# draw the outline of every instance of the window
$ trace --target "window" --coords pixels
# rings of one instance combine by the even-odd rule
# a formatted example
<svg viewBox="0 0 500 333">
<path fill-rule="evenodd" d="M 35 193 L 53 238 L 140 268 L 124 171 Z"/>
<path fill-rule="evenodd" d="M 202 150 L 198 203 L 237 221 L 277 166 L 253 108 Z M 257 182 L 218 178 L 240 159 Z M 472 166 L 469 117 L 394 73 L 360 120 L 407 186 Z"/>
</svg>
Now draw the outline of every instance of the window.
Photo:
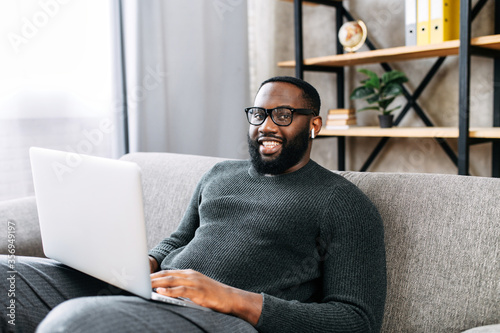
<svg viewBox="0 0 500 333">
<path fill-rule="evenodd" d="M 33 189 L 28 150 L 31 145 L 108 157 L 117 157 L 123 154 L 123 117 L 118 28 L 118 13 L 116 0 L 23 0 L 23 1 L 0 1 L 0 196 L 0 200 L 32 195 Z"/>
</svg>

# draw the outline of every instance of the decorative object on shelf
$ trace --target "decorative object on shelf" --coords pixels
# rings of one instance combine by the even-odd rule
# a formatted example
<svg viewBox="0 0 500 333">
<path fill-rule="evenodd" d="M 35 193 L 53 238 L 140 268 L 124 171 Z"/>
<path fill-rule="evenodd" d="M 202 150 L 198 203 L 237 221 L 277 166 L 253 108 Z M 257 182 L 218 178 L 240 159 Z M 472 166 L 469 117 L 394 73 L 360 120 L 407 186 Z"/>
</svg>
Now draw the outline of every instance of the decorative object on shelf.
<svg viewBox="0 0 500 333">
<path fill-rule="evenodd" d="M 389 128 L 393 127 L 393 123 L 394 117 L 392 114 L 383 115 L 383 114 L 378 116 L 380 128 Z"/>
<path fill-rule="evenodd" d="M 371 110 L 379 111 L 382 116 L 392 116 L 392 112 L 400 108 L 402 105 L 389 109 L 389 105 L 393 102 L 396 97 L 402 94 L 402 83 L 409 81 L 404 73 L 400 71 L 394 70 L 387 72 L 385 72 L 380 78 L 376 73 L 366 69 L 360 69 L 357 71 L 368 76 L 368 78 L 359 82 L 363 85 L 354 89 L 350 96 L 351 99 L 365 99 L 370 106 L 368 106 L 358 110 L 358 112 L 362 111 Z M 380 126 L 384 128 L 392 127 L 392 121 L 389 123 L 380 121 Z M 385 118 L 393 118 L 391 117 L 382 117 Z"/>
<path fill-rule="evenodd" d="M 354 109 L 330 109 L 328 112 L 325 128 L 329 130 L 342 129 L 347 129 L 352 126 L 356 125 L 356 117 Z"/>
<path fill-rule="evenodd" d="M 350 21 L 343 24 L 339 30 L 338 35 L 339 40 L 343 47 L 346 52 L 354 52 L 360 48 L 364 43 L 366 39 L 367 35 L 367 30 L 366 26 L 364 22 L 360 20 L 356 21 Z"/>
</svg>

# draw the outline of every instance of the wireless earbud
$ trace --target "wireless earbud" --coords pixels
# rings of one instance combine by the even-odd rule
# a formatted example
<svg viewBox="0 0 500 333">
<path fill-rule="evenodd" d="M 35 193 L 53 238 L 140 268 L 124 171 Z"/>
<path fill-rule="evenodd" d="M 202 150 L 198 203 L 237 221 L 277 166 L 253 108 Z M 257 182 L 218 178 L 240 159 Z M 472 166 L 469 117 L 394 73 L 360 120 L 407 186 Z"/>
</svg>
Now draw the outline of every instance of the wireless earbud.
<svg viewBox="0 0 500 333">
<path fill-rule="evenodd" d="M 315 134 L 314 127 L 311 131 L 311 138 L 314 139 L 315 138 Z"/>
</svg>

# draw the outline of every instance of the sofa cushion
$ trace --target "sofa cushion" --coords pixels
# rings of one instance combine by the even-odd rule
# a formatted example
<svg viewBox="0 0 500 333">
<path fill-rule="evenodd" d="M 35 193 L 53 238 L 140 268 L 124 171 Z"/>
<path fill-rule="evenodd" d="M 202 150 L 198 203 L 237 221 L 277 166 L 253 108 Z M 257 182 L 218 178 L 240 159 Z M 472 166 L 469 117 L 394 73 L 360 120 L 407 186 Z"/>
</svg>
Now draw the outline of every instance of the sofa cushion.
<svg viewBox="0 0 500 333">
<path fill-rule="evenodd" d="M 498 323 L 500 318 L 500 282 L 500 243 L 500 179 L 429 174 L 397 174 L 340 172 L 365 192 L 378 208 L 384 221 L 387 258 L 388 290 L 384 323 L 384 332 L 457 332 L 474 327 Z"/>
</svg>

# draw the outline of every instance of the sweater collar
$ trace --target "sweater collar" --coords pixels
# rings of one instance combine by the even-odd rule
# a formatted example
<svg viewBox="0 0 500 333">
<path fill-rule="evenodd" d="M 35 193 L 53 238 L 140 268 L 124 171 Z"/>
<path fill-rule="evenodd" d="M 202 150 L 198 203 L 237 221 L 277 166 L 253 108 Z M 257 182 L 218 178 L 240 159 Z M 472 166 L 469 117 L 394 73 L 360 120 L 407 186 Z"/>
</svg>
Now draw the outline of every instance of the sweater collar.
<svg viewBox="0 0 500 333">
<path fill-rule="evenodd" d="M 291 177 L 295 177 L 301 175 L 310 171 L 317 164 L 311 158 L 308 163 L 306 165 L 299 169 L 293 172 L 289 173 L 275 175 L 269 176 L 264 175 L 257 172 L 250 161 L 248 161 L 250 165 L 248 170 L 248 174 L 253 178 L 258 179 L 265 179 L 274 180 L 287 178 Z"/>
</svg>

